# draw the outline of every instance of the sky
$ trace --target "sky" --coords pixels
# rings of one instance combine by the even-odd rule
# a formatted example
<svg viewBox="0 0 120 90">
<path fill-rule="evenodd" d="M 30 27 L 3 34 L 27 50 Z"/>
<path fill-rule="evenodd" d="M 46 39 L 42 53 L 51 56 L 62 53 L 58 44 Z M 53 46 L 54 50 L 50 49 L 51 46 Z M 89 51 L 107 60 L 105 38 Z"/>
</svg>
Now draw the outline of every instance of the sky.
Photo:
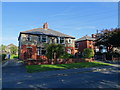
<svg viewBox="0 0 120 90">
<path fill-rule="evenodd" d="M 97 29 L 98 30 L 116 28 L 118 25 L 118 3 L 116 2 L 2 2 L 2 37 L 1 36 L 0 39 L 2 38 L 2 42 L 5 45 L 12 43 L 16 45 L 18 45 L 18 37 L 20 32 L 23 31 L 30 30 L 30 29 L 42 27 L 43 23 L 48 22 L 49 28 L 63 33 L 68 35 L 73 36 L 77 39 L 83 36 L 87 35 L 91 36 L 91 34 L 95 34 Z"/>
</svg>

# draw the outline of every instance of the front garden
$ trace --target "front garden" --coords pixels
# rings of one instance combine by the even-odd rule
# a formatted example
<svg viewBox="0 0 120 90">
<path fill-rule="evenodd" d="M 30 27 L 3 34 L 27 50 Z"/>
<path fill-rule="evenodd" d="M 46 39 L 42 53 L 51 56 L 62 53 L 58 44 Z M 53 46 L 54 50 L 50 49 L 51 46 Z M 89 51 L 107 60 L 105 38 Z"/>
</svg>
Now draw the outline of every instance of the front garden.
<svg viewBox="0 0 120 90">
<path fill-rule="evenodd" d="M 107 66 L 112 64 L 98 62 L 94 61 L 92 62 L 83 62 L 77 63 L 65 64 L 61 64 L 47 65 L 48 64 L 44 65 L 26 65 L 26 68 L 27 72 L 31 73 L 34 72 L 48 71 L 53 70 L 60 70 L 69 69 L 82 68 L 94 67 L 99 66 Z"/>
</svg>

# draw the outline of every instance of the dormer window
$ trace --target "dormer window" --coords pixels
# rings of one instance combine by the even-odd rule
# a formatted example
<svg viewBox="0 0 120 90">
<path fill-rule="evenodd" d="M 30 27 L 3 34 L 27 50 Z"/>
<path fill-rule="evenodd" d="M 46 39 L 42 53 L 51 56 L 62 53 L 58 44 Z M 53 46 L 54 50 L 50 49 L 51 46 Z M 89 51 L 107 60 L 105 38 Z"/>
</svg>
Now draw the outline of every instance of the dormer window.
<svg viewBox="0 0 120 90">
<path fill-rule="evenodd" d="M 30 41 L 31 41 L 31 37 L 32 36 L 28 35 L 27 40 Z"/>
</svg>

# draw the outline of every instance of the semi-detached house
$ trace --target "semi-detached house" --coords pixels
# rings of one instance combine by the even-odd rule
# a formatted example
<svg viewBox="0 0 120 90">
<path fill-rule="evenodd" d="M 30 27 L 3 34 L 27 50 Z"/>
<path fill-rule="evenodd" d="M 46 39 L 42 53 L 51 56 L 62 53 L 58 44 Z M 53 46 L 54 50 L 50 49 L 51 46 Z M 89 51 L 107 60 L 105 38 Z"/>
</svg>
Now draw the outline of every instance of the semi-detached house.
<svg viewBox="0 0 120 90">
<path fill-rule="evenodd" d="M 18 38 L 19 44 L 19 59 L 25 60 L 27 59 L 36 60 L 40 58 L 40 57 L 44 57 L 46 52 L 45 48 L 45 44 L 43 43 L 53 44 L 51 43 L 59 44 L 63 44 L 65 47 L 65 51 L 70 54 L 74 54 L 75 46 L 74 41 L 75 37 L 70 36 L 59 32 L 48 28 L 48 23 L 44 23 L 42 28 L 36 28 L 34 29 L 21 32 L 20 33 Z"/>
</svg>

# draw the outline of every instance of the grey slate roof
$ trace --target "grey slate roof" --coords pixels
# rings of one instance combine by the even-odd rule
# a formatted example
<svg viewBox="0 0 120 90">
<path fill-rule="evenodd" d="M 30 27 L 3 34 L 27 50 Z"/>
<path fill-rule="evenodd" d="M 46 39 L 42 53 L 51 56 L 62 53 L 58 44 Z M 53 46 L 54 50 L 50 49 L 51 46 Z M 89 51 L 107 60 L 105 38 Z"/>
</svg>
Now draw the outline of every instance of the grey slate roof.
<svg viewBox="0 0 120 90">
<path fill-rule="evenodd" d="M 91 37 L 87 35 L 85 36 L 84 36 L 74 41 L 79 41 L 90 40 L 94 41 L 96 39 Z"/>
<path fill-rule="evenodd" d="M 70 36 L 57 31 L 50 29 L 36 28 L 35 29 L 24 31 L 20 33 L 33 34 L 39 35 L 42 34 L 54 36 L 65 37 L 75 38 L 75 37 Z"/>
</svg>

